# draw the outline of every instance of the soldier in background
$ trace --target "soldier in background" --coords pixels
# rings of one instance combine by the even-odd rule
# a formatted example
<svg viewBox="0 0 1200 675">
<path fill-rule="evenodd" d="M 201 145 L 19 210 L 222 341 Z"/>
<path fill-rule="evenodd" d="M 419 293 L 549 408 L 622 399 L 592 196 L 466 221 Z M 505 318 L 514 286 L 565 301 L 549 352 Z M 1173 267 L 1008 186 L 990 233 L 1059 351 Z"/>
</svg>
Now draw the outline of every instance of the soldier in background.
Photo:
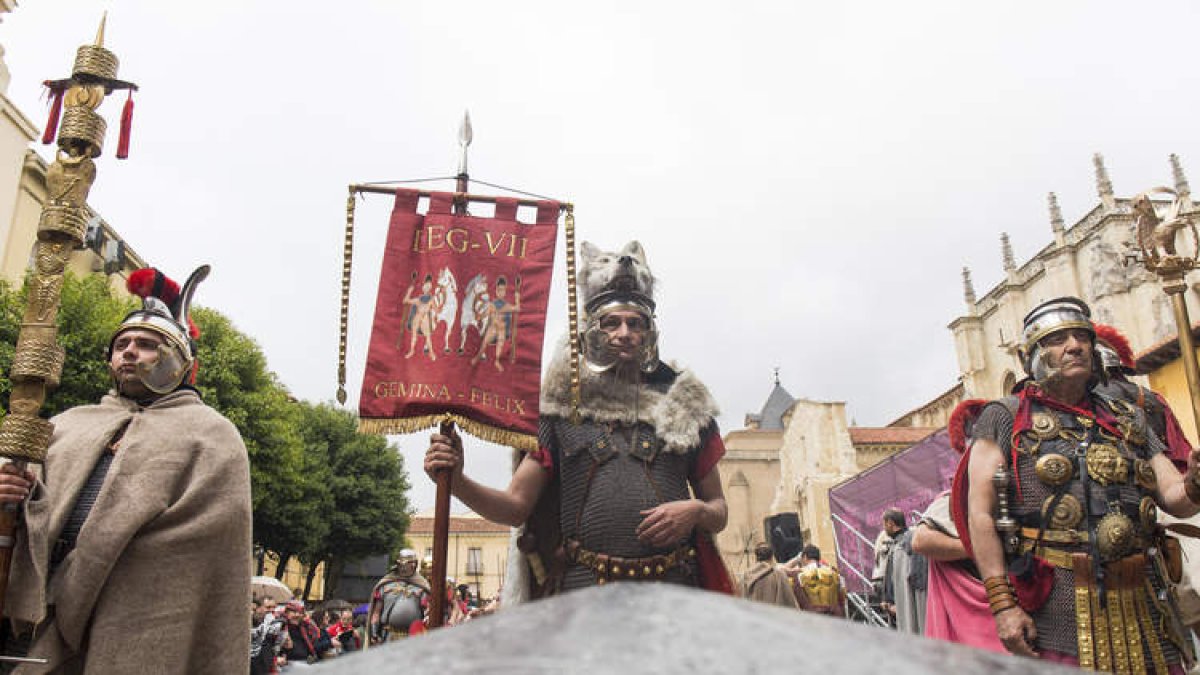
<svg viewBox="0 0 1200 675">
<path fill-rule="evenodd" d="M 390 571 L 373 587 L 368 614 L 368 632 L 370 644 L 379 644 L 395 638 L 423 631 L 425 614 L 430 600 L 430 584 L 418 571 L 418 561 L 416 552 L 410 549 L 402 549 Z"/>
<path fill-rule="evenodd" d="M 818 547 L 812 544 L 805 546 L 797 563 L 789 568 L 795 572 L 795 590 L 797 602 L 800 608 L 807 611 L 833 616 L 845 617 L 844 603 L 845 593 L 838 572 L 821 559 L 821 553 Z"/>
<path fill-rule="evenodd" d="M 751 600 L 768 604 L 773 604 L 794 609 L 799 607 L 791 582 L 787 574 L 773 562 L 773 549 L 769 543 L 763 542 L 757 545 L 755 549 L 756 564 L 744 573 L 742 584 L 743 597 Z"/>
</svg>

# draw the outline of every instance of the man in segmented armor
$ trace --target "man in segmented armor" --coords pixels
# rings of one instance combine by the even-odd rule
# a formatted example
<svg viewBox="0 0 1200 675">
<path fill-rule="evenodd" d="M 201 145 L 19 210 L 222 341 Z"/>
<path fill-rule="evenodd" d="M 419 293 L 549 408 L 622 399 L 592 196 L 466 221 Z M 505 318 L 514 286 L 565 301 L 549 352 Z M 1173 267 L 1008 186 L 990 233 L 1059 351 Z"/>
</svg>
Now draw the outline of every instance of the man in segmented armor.
<svg viewBox="0 0 1200 675">
<path fill-rule="evenodd" d="M 1120 672 L 1181 672 L 1189 647 L 1175 610 L 1169 570 L 1158 543 L 1157 508 L 1182 518 L 1200 511 L 1200 492 L 1194 460 L 1185 477 L 1173 466 L 1140 408 L 1093 389 L 1104 378 L 1088 306 L 1077 298 L 1060 298 L 1040 304 L 1025 317 L 1020 356 L 1029 381 L 1016 394 L 986 405 L 972 427 L 972 444 L 956 478 L 954 516 L 982 576 L 999 638 L 1009 651 L 1093 669 Z"/>
<path fill-rule="evenodd" d="M 838 572 L 822 560 L 820 550 L 817 546 L 809 544 L 802 550 L 795 576 L 795 591 L 798 603 L 801 609 L 822 614 L 841 617 L 845 615 L 844 606 L 844 592 Z"/>
<path fill-rule="evenodd" d="M 376 644 L 423 630 L 423 623 L 430 599 L 430 584 L 418 570 L 417 553 L 411 549 L 403 549 L 390 569 L 376 584 L 372 591 L 368 615 L 368 627 L 371 644 Z"/>
<path fill-rule="evenodd" d="M 725 527 L 727 510 L 716 465 L 725 450 L 714 419 L 718 408 L 705 386 L 690 372 L 659 361 L 653 283 L 641 245 L 633 241 L 618 253 L 604 252 L 584 242 L 579 286 L 587 315 L 581 337 L 584 346 L 579 419 L 574 421 L 569 351 L 561 348 L 543 380 L 540 412 L 539 449 L 521 459 L 506 490 L 488 488 L 462 474 L 462 441 L 456 436 L 432 435 L 424 466 L 431 478 L 442 468 L 453 471 L 452 493 L 486 519 L 518 527 L 528 521 L 520 546 L 530 564 L 534 597 L 619 580 L 647 580 L 715 587 L 732 593 L 732 585 L 721 567 L 722 581 L 702 577 L 711 547 L 710 535 Z M 519 600 L 506 580 L 506 600 Z"/>
</svg>

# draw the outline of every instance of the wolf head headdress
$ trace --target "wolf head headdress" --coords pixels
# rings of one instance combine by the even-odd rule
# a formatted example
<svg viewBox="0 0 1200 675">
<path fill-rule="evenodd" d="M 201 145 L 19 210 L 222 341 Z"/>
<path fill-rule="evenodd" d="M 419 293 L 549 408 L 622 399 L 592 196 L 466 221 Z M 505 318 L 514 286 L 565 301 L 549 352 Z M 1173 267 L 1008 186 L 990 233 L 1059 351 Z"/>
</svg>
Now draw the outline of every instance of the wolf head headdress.
<svg viewBox="0 0 1200 675">
<path fill-rule="evenodd" d="M 638 241 L 631 241 L 621 251 L 614 253 L 603 251 L 588 242 L 583 243 L 581 249 L 582 262 L 580 280 L 580 288 L 584 306 L 586 323 L 582 335 L 585 363 L 593 372 L 605 372 L 617 364 L 608 347 L 608 336 L 599 326 L 605 316 L 615 311 L 632 311 L 642 315 L 647 322 L 648 330 L 644 339 L 638 365 L 644 373 L 651 373 L 659 367 L 657 342 L 658 334 L 655 322 L 654 279 L 647 264 L 644 250 Z"/>
</svg>

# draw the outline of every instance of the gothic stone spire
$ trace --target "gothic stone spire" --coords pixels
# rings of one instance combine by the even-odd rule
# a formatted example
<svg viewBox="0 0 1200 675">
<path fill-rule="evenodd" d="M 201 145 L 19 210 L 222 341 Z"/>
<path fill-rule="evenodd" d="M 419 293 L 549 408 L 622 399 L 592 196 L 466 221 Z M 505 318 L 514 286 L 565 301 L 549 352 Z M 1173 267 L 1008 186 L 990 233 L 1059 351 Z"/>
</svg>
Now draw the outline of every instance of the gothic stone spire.
<svg viewBox="0 0 1200 675">
<path fill-rule="evenodd" d="M 970 269 L 965 265 L 962 269 L 963 288 L 964 292 L 964 298 L 969 310 L 973 311 L 977 300 L 975 290 L 973 286 Z"/>
<path fill-rule="evenodd" d="M 1093 160 L 1098 193 L 1105 208 L 1111 211 L 1115 206 L 1115 199 L 1113 190 L 1113 186 L 1104 163 L 1104 159 L 1101 153 L 1094 153 Z"/>
<path fill-rule="evenodd" d="M 1048 204 L 1052 229 L 1056 236 L 1065 232 L 1065 225 L 1063 217 L 1056 194 L 1053 191 L 1048 194 Z"/>
</svg>

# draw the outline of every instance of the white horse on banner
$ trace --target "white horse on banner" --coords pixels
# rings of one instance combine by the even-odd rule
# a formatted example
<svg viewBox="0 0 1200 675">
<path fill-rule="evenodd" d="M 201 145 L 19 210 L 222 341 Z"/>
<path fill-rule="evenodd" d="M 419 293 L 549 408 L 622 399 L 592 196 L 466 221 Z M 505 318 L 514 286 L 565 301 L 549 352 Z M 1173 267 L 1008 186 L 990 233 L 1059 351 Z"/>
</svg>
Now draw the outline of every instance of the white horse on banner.
<svg viewBox="0 0 1200 675">
<path fill-rule="evenodd" d="M 433 329 L 435 333 L 441 323 L 446 323 L 446 330 L 444 338 L 444 349 L 445 353 L 450 353 L 450 339 L 458 312 L 458 306 L 457 293 L 458 289 L 456 280 L 449 268 L 443 268 L 439 274 L 438 278 L 433 310 Z"/>
<path fill-rule="evenodd" d="M 486 318 L 487 314 L 484 309 L 489 300 L 486 275 L 480 272 L 467 283 L 463 301 L 463 309 L 460 320 L 460 346 L 457 353 L 464 353 L 469 328 L 474 328 L 482 335 L 486 328 Z"/>
</svg>

